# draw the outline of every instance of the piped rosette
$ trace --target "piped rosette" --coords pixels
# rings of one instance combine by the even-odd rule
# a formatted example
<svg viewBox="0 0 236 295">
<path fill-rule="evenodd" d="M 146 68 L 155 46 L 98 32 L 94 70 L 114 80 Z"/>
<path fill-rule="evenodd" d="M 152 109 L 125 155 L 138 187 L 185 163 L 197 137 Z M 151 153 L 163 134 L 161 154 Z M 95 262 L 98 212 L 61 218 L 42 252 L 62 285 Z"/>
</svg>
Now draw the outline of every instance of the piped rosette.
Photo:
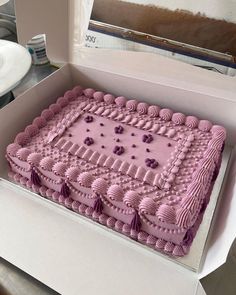
<svg viewBox="0 0 236 295">
<path fill-rule="evenodd" d="M 28 148 L 22 148 L 19 144 L 15 143 L 8 145 L 7 150 L 6 157 L 11 167 L 12 171 L 13 171 L 22 175 L 23 176 L 28 177 L 31 170 L 31 167 L 29 163 L 27 163 L 27 159 L 31 152 Z"/>
<path fill-rule="evenodd" d="M 92 190 L 92 184 L 94 180 L 94 178 L 92 174 L 88 172 L 81 172 L 79 168 L 77 167 L 70 167 L 66 170 L 65 174 L 67 181 L 69 189 L 70 187 L 70 192 L 71 192 L 70 196 L 73 200 L 78 201 L 88 206 L 92 206 L 96 197 Z"/>
<path fill-rule="evenodd" d="M 113 184 L 108 187 L 106 195 L 105 193 L 102 198 L 105 206 L 104 212 L 108 214 L 109 215 L 112 211 L 112 216 L 117 217 L 123 222 L 130 224 L 134 216 L 134 213 L 137 211 L 138 207 L 138 203 L 141 198 L 137 193 L 133 191 L 129 191 L 125 192 L 121 186 L 116 184 Z M 134 202 L 136 202 L 136 206 L 135 204 Z"/>
</svg>

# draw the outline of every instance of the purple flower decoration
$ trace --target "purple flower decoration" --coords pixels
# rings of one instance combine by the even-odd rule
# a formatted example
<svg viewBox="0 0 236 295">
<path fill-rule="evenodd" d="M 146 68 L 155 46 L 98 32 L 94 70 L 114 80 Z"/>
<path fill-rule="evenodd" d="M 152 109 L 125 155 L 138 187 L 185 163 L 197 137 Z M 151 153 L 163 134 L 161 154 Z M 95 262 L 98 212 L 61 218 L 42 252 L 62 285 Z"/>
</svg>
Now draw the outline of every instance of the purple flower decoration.
<svg viewBox="0 0 236 295">
<path fill-rule="evenodd" d="M 89 146 L 93 144 L 94 142 L 93 138 L 89 137 L 86 137 L 84 141 L 84 145 L 85 144 Z"/>
<path fill-rule="evenodd" d="M 159 164 L 158 163 L 155 159 L 146 158 L 148 159 L 145 159 L 146 166 L 154 169 L 158 167 Z"/>
<path fill-rule="evenodd" d="M 84 120 L 86 123 L 90 123 L 93 122 L 93 117 L 89 115 L 85 117 Z"/>
<path fill-rule="evenodd" d="M 124 151 L 125 151 L 123 146 L 115 146 L 113 150 L 113 153 L 117 155 L 120 155 L 124 153 Z"/>
<path fill-rule="evenodd" d="M 122 134 L 124 130 L 124 129 L 120 124 L 118 127 L 117 125 L 114 129 L 115 133 L 118 134 Z"/>
<path fill-rule="evenodd" d="M 153 136 L 150 134 L 144 134 L 142 138 L 142 141 L 146 143 L 151 143 L 153 140 Z"/>
</svg>

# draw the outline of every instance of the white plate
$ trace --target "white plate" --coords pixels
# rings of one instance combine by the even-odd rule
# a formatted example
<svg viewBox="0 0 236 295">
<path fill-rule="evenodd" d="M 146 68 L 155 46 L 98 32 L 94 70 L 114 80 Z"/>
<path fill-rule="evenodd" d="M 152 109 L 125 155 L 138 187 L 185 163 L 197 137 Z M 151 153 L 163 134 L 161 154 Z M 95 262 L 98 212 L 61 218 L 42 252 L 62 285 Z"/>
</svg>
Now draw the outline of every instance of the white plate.
<svg viewBox="0 0 236 295">
<path fill-rule="evenodd" d="M 7 93 L 15 87 L 25 75 L 28 71 L 31 65 L 31 57 L 28 51 L 22 46 L 16 43 L 4 40 L 0 40 L 0 97 Z"/>
<path fill-rule="evenodd" d="M 10 0 L 0 0 L 0 5 L 3 5 L 9 1 Z"/>
</svg>

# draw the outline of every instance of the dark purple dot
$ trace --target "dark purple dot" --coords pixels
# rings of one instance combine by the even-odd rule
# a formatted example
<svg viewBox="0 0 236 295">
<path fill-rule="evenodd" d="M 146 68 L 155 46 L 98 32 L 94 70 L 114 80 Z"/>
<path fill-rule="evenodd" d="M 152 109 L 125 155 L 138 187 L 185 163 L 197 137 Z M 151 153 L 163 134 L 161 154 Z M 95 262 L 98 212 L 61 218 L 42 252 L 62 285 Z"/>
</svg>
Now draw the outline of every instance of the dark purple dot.
<svg viewBox="0 0 236 295">
<path fill-rule="evenodd" d="M 135 134 L 133 133 L 131 133 L 131 136 L 135 136 Z"/>
<path fill-rule="evenodd" d="M 150 152 L 150 149 L 146 148 L 146 152 Z"/>
<path fill-rule="evenodd" d="M 67 135 L 70 137 L 72 137 L 72 134 Z"/>
<path fill-rule="evenodd" d="M 116 138 L 116 142 L 120 142 L 120 141 L 119 137 L 117 140 Z"/>
<path fill-rule="evenodd" d="M 102 133 L 99 135 L 102 137 L 105 135 Z"/>
<path fill-rule="evenodd" d="M 88 132 L 91 130 L 87 129 L 85 130 Z"/>
<path fill-rule="evenodd" d="M 104 126 L 104 124 L 102 123 L 100 123 L 100 126 Z"/>
<path fill-rule="evenodd" d="M 137 146 L 134 144 L 132 144 L 132 147 L 135 148 Z"/>
<path fill-rule="evenodd" d="M 105 148 L 104 144 L 103 146 L 102 144 L 101 148 Z"/>
<path fill-rule="evenodd" d="M 167 146 L 170 147 L 171 147 L 171 143 L 168 143 Z"/>
<path fill-rule="evenodd" d="M 135 159 L 135 156 L 133 155 L 132 154 L 131 159 Z"/>
</svg>

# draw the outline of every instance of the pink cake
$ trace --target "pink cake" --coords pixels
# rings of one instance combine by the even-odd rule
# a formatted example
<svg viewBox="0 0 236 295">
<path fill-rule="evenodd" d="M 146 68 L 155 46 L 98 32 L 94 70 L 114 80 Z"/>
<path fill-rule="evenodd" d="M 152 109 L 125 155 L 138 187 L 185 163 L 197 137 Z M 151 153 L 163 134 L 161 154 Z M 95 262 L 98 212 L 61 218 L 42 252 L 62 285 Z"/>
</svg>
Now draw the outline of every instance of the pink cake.
<svg viewBox="0 0 236 295">
<path fill-rule="evenodd" d="M 96 221 L 108 227 L 120 232 L 157 250 L 173 256 L 182 256 L 187 254 L 200 223 L 210 197 L 211 191 L 219 170 L 226 133 L 225 129 L 206 120 L 200 120 L 193 116 L 186 116 L 181 113 L 175 113 L 169 109 L 133 100 L 128 100 L 122 96 L 115 98 L 113 95 L 76 86 L 73 90 L 68 91 L 38 117 L 22 132 L 17 135 L 14 142 L 7 147 L 6 157 L 10 165 L 10 178 L 44 197 L 48 198 Z"/>
</svg>

